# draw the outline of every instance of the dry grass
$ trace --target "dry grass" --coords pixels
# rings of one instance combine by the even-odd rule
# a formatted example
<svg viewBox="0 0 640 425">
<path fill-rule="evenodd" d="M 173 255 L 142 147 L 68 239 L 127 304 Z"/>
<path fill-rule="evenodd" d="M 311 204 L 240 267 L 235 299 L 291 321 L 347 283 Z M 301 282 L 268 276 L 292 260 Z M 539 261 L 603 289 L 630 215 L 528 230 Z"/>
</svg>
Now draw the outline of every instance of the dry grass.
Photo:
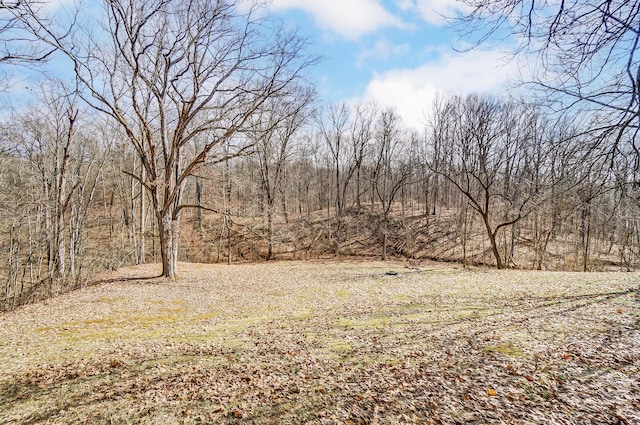
<svg viewBox="0 0 640 425">
<path fill-rule="evenodd" d="M 318 423 L 640 423 L 640 303 L 634 290 L 639 286 L 637 273 L 567 273 L 481 270 L 467 271 L 439 264 L 424 264 L 418 269 L 404 267 L 402 263 L 317 261 L 225 266 L 182 263 L 180 280 L 138 279 L 158 272 L 156 265 L 131 268 L 105 278 L 110 281 L 0 316 L 0 423 Z"/>
</svg>

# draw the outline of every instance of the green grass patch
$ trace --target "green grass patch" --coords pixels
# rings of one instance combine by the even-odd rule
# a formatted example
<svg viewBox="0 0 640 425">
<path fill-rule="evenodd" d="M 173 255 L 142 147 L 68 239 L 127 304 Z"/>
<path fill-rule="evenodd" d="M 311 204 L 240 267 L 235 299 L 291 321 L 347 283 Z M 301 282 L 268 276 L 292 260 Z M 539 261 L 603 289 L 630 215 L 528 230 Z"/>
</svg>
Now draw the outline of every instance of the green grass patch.
<svg viewBox="0 0 640 425">
<path fill-rule="evenodd" d="M 347 352 L 353 350 L 353 348 L 349 343 L 342 341 L 336 341 L 327 345 L 327 349 L 334 352 Z"/>
<path fill-rule="evenodd" d="M 337 290 L 335 293 L 336 296 L 342 299 L 347 299 L 351 297 L 352 295 L 349 291 L 345 290 Z"/>
<path fill-rule="evenodd" d="M 338 327 L 350 328 L 351 327 L 360 328 L 358 327 L 367 328 L 385 327 L 394 325 L 399 323 L 391 317 L 371 317 L 369 318 L 355 320 L 357 319 L 340 318 L 335 322 L 335 326 Z"/>
<path fill-rule="evenodd" d="M 293 320 L 297 320 L 299 321 L 306 320 L 310 319 L 311 315 L 311 311 L 307 309 L 303 309 L 303 310 L 293 312 L 290 317 Z"/>
</svg>

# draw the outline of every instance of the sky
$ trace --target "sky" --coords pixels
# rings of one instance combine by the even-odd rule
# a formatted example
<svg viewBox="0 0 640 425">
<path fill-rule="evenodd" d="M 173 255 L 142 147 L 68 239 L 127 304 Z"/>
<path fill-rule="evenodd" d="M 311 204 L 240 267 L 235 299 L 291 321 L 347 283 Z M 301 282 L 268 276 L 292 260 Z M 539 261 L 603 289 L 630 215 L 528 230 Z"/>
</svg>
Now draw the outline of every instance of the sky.
<svg viewBox="0 0 640 425">
<path fill-rule="evenodd" d="M 502 52 L 495 50 L 468 49 L 470 43 L 462 39 L 450 26 L 446 18 L 464 11 L 456 0 L 273 0 L 269 7 L 273 13 L 291 27 L 297 28 L 312 39 L 311 51 L 324 59 L 312 71 L 321 99 L 326 102 L 342 102 L 353 103 L 375 101 L 380 105 L 395 108 L 409 128 L 421 129 L 425 122 L 425 114 L 437 93 L 461 94 L 474 93 L 501 94 L 506 88 L 508 82 L 518 76 L 518 66 Z"/>
<path fill-rule="evenodd" d="M 455 0 L 270 0 L 267 7 L 271 13 L 288 27 L 297 29 L 310 39 L 310 52 L 321 57 L 321 61 L 310 71 L 321 100 L 325 102 L 356 104 L 374 101 L 384 107 L 393 107 L 403 119 L 408 128 L 420 130 L 425 126 L 425 116 L 437 93 L 461 94 L 474 93 L 500 94 L 504 92 L 509 81 L 517 76 L 519 69 L 514 60 L 507 60 L 505 54 L 496 50 L 473 49 L 460 53 L 453 48 L 469 48 L 469 42 L 460 38 L 445 19 L 463 11 L 461 3 Z M 53 9 L 73 7 L 76 0 L 48 0 L 47 5 Z M 25 86 L 20 82 L 16 87 Z"/>
</svg>

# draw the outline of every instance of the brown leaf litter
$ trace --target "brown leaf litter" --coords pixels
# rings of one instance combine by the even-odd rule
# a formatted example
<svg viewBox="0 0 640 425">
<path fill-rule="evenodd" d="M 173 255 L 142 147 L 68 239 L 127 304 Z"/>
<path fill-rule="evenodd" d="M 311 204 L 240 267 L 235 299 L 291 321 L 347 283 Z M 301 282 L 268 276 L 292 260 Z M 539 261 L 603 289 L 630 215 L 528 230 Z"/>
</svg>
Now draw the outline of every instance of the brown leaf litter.
<svg viewBox="0 0 640 425">
<path fill-rule="evenodd" d="M 142 266 L 121 271 L 107 282 L 0 316 L 0 424 L 122 423 L 391 424 L 591 424 L 640 424 L 640 303 L 636 297 L 638 273 L 574 273 L 476 270 L 466 271 L 446 265 L 424 264 L 417 269 L 403 267 L 401 263 L 354 261 L 315 261 L 225 266 L 221 265 L 182 264 L 180 280 L 140 279 L 158 272 L 156 266 Z"/>
</svg>

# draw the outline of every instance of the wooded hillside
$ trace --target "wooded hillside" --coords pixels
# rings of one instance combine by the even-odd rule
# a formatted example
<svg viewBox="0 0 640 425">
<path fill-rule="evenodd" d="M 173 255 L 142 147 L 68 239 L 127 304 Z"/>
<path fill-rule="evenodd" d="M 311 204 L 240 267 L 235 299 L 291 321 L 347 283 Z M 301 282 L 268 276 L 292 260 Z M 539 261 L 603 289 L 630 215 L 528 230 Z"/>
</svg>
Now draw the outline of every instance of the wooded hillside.
<svg viewBox="0 0 640 425">
<path fill-rule="evenodd" d="M 319 112 L 294 131 L 283 126 L 224 143 L 216 153 L 225 159 L 230 144 L 241 144 L 246 153 L 202 167 L 184 183 L 181 194 L 180 261 L 226 262 L 347 256 L 402 257 L 413 260 L 432 259 L 493 266 L 518 268 L 562 270 L 634 270 L 638 262 L 639 242 L 637 189 L 627 162 L 608 158 L 584 136 L 568 137 L 573 127 L 557 128 L 533 107 L 521 107 L 490 98 L 473 97 L 444 99 L 423 135 L 404 130 L 395 113 L 364 104 L 353 110 L 342 105 Z M 5 123 L 1 172 L 2 260 L 5 308 L 84 284 L 94 272 L 161 260 L 158 229 L 149 193 L 136 177 L 143 172 L 138 158 L 116 128 L 89 117 L 64 97 L 36 107 L 41 113 L 18 116 Z"/>
<path fill-rule="evenodd" d="M 147 262 L 160 262 L 164 277 L 178 278 L 177 261 L 224 262 L 348 256 L 403 257 L 413 261 L 435 259 L 502 268 L 581 270 L 635 270 L 640 253 L 638 166 L 634 97 L 626 108 L 600 102 L 581 109 L 565 106 L 575 94 L 566 85 L 562 99 L 515 98 L 480 95 L 443 95 L 427 108 L 423 128 L 407 128 L 395 110 L 374 103 L 322 104 L 307 73 L 319 60 L 308 51 L 308 40 L 269 16 L 259 3 L 197 0 L 107 1 L 100 15 L 79 7 L 63 16 L 37 2 L 0 5 L 0 34 L 4 39 L 2 65 L 30 67 L 38 86 L 27 99 L 5 106 L 0 143 L 0 308 L 5 309 L 87 284 L 94 273 Z M 55 79 L 45 65 L 52 59 L 68 73 Z M 629 49 L 625 27 L 616 47 L 624 54 Z M 629 76 L 636 59 L 631 55 L 620 75 Z M 602 63 L 603 70 L 621 65 L 620 58 Z M 620 81 L 620 93 L 638 93 Z M 561 9 L 553 27 L 567 16 Z"/>
</svg>

